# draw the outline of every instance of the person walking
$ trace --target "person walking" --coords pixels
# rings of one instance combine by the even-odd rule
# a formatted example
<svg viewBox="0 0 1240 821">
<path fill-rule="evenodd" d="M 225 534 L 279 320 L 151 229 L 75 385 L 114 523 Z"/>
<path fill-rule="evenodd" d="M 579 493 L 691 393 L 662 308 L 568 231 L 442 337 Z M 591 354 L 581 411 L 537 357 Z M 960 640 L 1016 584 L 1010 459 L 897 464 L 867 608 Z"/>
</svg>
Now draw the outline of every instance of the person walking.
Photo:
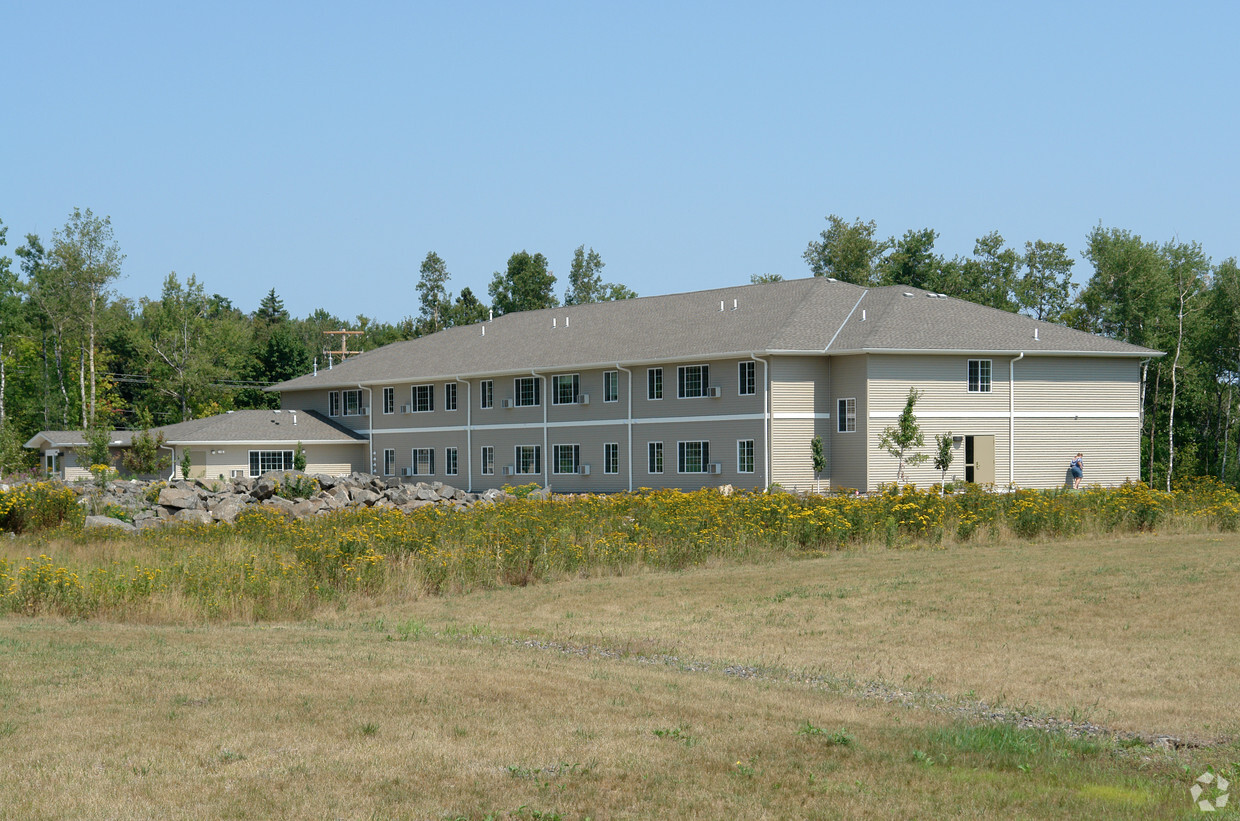
<svg viewBox="0 0 1240 821">
<path fill-rule="evenodd" d="M 1073 480 L 1073 488 L 1079 490 L 1083 477 L 1083 454 L 1078 452 L 1075 457 L 1071 462 L 1070 467 Z"/>
</svg>

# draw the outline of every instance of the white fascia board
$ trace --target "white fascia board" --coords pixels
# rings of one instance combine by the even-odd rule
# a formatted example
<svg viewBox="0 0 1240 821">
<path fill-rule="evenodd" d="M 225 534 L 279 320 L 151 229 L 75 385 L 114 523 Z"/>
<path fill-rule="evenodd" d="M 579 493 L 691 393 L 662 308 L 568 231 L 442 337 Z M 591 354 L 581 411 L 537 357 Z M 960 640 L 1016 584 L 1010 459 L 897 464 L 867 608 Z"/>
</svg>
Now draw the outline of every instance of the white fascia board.
<svg viewBox="0 0 1240 821">
<path fill-rule="evenodd" d="M 929 411 L 916 413 L 917 419 L 1007 419 L 1011 417 L 1029 419 L 1116 419 L 1139 418 L 1139 411 L 1099 411 L 1095 412 L 1077 411 L 1018 411 L 1013 414 L 1006 411 Z M 871 411 L 867 416 L 872 419 L 897 419 L 903 411 Z"/>
<path fill-rule="evenodd" d="M 832 355 L 881 354 L 890 355 L 910 355 L 995 356 L 1019 356 L 1023 353 L 1027 357 L 1047 356 L 1062 357 L 1147 359 L 1165 356 L 1166 352 L 1152 351 L 1122 352 L 1102 352 L 1051 350 L 992 350 L 970 349 L 902 349 L 863 348 L 843 351 L 833 351 Z"/>
<path fill-rule="evenodd" d="M 311 440 L 291 438 L 290 439 L 268 440 L 223 440 L 219 441 L 197 440 L 166 440 L 164 445 L 225 447 L 230 446 L 273 446 L 299 443 L 303 445 L 365 445 L 369 441 L 364 439 L 360 440 L 351 439 L 347 440 Z"/>
</svg>

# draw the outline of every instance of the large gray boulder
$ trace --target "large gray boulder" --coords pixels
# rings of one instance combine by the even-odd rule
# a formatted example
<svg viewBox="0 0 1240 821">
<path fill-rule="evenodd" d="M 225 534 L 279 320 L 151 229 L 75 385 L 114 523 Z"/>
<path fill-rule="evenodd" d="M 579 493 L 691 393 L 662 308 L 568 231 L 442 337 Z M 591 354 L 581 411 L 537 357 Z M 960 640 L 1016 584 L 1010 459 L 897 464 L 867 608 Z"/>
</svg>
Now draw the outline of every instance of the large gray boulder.
<svg viewBox="0 0 1240 821">
<path fill-rule="evenodd" d="M 137 530 L 135 526 L 122 520 L 110 517 L 97 515 L 86 516 L 84 524 L 84 529 L 106 529 L 119 530 L 125 532 L 133 532 Z"/>
<path fill-rule="evenodd" d="M 209 524 L 213 521 L 211 512 L 201 509 L 182 509 L 172 516 L 172 521 L 178 523 L 201 524 Z"/>
<path fill-rule="evenodd" d="M 170 486 L 160 490 L 157 501 L 160 506 L 177 510 L 184 509 L 196 509 L 200 507 L 200 500 L 198 494 L 194 491 Z"/>
</svg>

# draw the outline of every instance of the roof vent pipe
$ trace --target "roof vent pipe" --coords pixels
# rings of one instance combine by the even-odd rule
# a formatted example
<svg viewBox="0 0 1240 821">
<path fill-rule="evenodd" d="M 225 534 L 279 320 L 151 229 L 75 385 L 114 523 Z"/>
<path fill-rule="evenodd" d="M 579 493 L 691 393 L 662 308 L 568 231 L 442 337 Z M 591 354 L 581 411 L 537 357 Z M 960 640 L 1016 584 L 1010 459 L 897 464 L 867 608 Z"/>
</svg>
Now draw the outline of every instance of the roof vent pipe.
<svg viewBox="0 0 1240 821">
<path fill-rule="evenodd" d="M 719 310 L 720 312 L 724 311 L 725 307 L 725 303 L 722 299 L 720 302 L 720 306 Z"/>
<path fill-rule="evenodd" d="M 569 326 L 569 318 L 567 315 L 565 318 L 565 327 L 568 328 Z"/>
<path fill-rule="evenodd" d="M 315 357 L 313 363 L 313 375 L 317 377 L 317 357 Z"/>
<path fill-rule="evenodd" d="M 483 325 L 482 328 L 482 336 L 485 336 L 485 325 Z"/>
<path fill-rule="evenodd" d="M 1039 329 L 1035 327 L 1034 329 L 1033 336 L 1034 341 L 1040 341 L 1039 338 Z"/>
<path fill-rule="evenodd" d="M 488 313 L 489 313 L 488 321 L 493 321 L 494 316 L 494 312 L 492 308 Z"/>
<path fill-rule="evenodd" d="M 292 423 L 295 427 L 297 424 L 297 420 L 296 411 L 291 409 L 290 413 L 292 416 Z"/>
<path fill-rule="evenodd" d="M 732 310 L 737 310 L 738 306 L 738 299 L 734 299 L 733 301 L 733 305 Z"/>
<path fill-rule="evenodd" d="M 557 318 L 553 317 L 553 323 L 552 325 L 553 329 L 557 327 Z"/>
<path fill-rule="evenodd" d="M 866 310 L 864 309 L 863 308 L 861 317 L 861 321 L 866 321 Z"/>
</svg>

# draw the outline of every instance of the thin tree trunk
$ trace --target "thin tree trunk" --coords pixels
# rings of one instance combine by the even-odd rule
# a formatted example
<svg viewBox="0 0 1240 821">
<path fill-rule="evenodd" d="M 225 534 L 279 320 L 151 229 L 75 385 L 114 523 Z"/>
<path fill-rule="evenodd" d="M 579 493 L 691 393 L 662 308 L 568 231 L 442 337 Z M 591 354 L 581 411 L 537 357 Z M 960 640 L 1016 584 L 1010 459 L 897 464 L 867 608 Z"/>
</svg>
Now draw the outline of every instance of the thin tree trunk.
<svg viewBox="0 0 1240 821">
<path fill-rule="evenodd" d="M 1219 472 L 1219 477 L 1220 481 L 1225 481 L 1225 475 L 1230 437 L 1230 429 L 1234 382 L 1230 382 L 1228 390 L 1227 397 L 1225 422 L 1221 442 L 1221 462 Z"/>
<path fill-rule="evenodd" d="M 1157 368 L 1155 374 L 1155 382 L 1151 404 L 1149 442 L 1148 479 L 1149 485 L 1153 489 L 1155 480 L 1154 469 L 1155 459 L 1154 454 L 1156 431 L 1157 404 L 1161 378 L 1161 368 Z"/>
<path fill-rule="evenodd" d="M 1170 493 L 1174 466 L 1174 423 L 1178 383 L 1177 370 L 1182 348 L 1185 292 L 1181 290 L 1178 317 L 1177 339 L 1175 353 L 1171 371 L 1172 392 L 1169 411 L 1168 434 L 1169 449 L 1166 479 L 1166 490 Z"/>
<path fill-rule="evenodd" d="M 54 349 L 57 379 L 62 397 L 61 420 L 62 429 L 68 427 L 68 414 L 69 402 L 65 383 L 63 363 L 63 352 L 62 341 L 58 333 L 54 339 Z"/>
<path fill-rule="evenodd" d="M 81 344 L 79 344 L 79 378 L 80 400 L 80 413 L 82 429 L 85 430 L 89 427 L 87 416 L 86 375 L 86 359 L 85 352 Z"/>
<path fill-rule="evenodd" d="M 89 361 L 90 383 L 90 397 L 89 420 L 92 427 L 95 421 L 96 403 L 96 374 L 95 351 L 96 338 L 95 315 L 95 306 L 92 300 L 89 334 Z"/>
</svg>

